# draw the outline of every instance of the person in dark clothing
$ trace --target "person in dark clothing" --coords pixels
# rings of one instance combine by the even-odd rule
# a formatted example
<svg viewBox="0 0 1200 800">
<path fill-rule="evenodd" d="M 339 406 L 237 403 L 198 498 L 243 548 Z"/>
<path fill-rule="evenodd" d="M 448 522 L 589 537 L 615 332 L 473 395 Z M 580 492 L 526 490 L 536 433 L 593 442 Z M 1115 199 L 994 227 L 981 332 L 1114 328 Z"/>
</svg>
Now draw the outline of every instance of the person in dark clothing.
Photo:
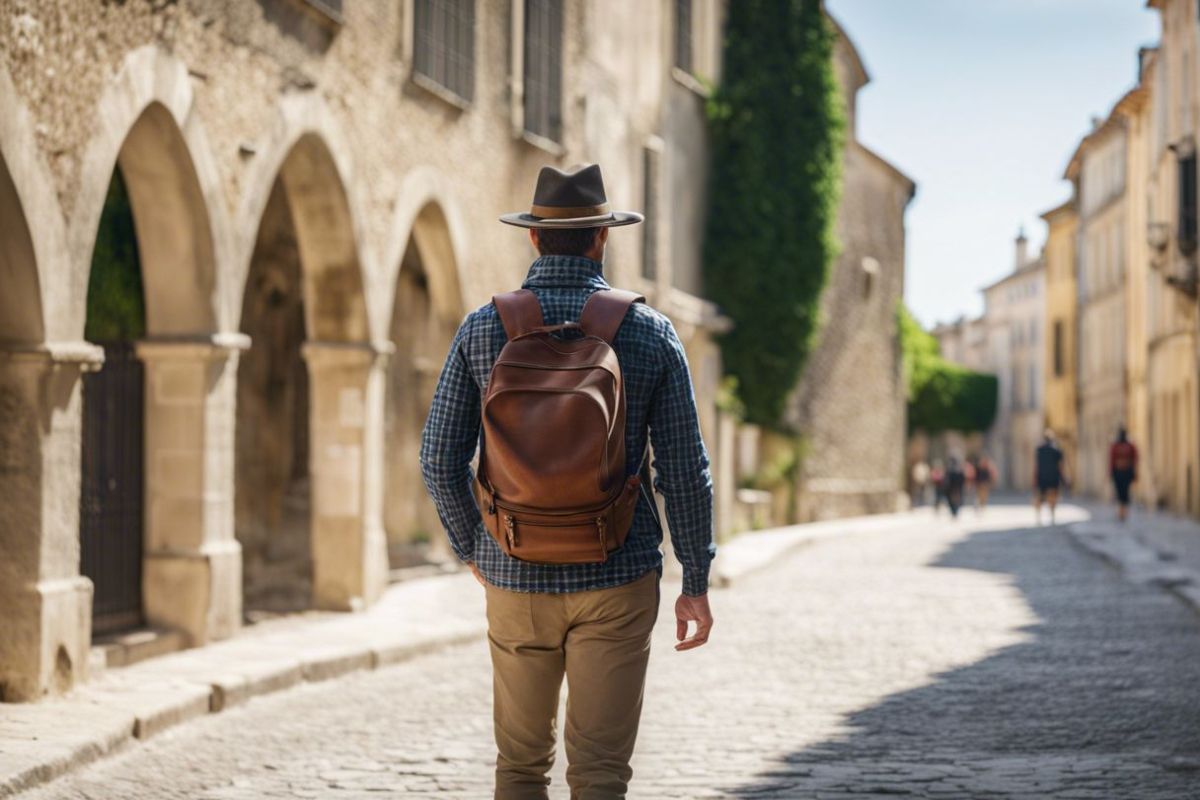
<svg viewBox="0 0 1200 800">
<path fill-rule="evenodd" d="M 1048 505 L 1051 525 L 1055 524 L 1055 512 L 1060 489 L 1066 481 L 1063 453 L 1058 446 L 1055 434 L 1052 430 L 1046 429 L 1042 443 L 1035 451 L 1034 490 L 1034 505 L 1038 524 L 1041 524 L 1041 507 L 1044 502 Z"/>
<path fill-rule="evenodd" d="M 975 468 L 975 500 L 976 510 L 981 513 L 987 506 L 991 488 L 995 475 L 990 459 L 985 454 L 980 456 Z"/>
<path fill-rule="evenodd" d="M 1129 441 L 1125 428 L 1120 427 L 1116 439 L 1110 447 L 1109 467 L 1116 494 L 1118 505 L 1118 518 L 1122 523 L 1126 520 L 1130 503 L 1130 487 L 1137 480 L 1137 469 L 1138 453 L 1136 447 Z"/>
<path fill-rule="evenodd" d="M 951 456 L 947 462 L 944 478 L 944 492 L 952 517 L 956 517 L 962 505 L 966 480 L 966 475 L 958 458 Z"/>
</svg>

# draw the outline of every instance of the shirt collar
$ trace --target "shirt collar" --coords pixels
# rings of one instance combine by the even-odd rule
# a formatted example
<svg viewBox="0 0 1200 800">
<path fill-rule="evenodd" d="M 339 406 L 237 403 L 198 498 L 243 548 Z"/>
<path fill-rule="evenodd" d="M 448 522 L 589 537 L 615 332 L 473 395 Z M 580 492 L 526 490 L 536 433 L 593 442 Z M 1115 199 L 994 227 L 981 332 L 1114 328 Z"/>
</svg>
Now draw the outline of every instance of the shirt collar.
<svg viewBox="0 0 1200 800">
<path fill-rule="evenodd" d="M 523 288 L 586 288 L 605 289 L 609 287 L 602 274 L 602 263 L 581 256 L 548 255 L 540 257 L 533 262 L 522 285 Z"/>
</svg>

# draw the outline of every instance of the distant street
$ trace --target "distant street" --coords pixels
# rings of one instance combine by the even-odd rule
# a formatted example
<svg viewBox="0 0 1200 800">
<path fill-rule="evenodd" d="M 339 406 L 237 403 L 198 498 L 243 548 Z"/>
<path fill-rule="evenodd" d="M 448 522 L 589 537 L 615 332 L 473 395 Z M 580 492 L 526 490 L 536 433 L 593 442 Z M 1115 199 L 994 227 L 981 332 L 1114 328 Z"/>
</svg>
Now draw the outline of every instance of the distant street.
<svg viewBox="0 0 1200 800">
<path fill-rule="evenodd" d="M 713 597 L 717 620 L 711 644 L 694 653 L 674 653 L 669 615 L 678 585 L 666 584 L 631 798 L 828 798 L 855 797 L 1132 799 L 1193 798 L 1200 794 L 1200 619 L 1164 591 L 1125 583 L 1104 564 L 1079 550 L 1061 528 L 1027 528 L 1033 513 L 1026 507 L 1001 507 L 980 519 L 968 508 L 959 524 L 917 513 L 907 528 L 823 541 Z M 437 653 L 402 665 L 258 698 L 243 707 L 197 720 L 24 796 L 31 798 L 193 798 L 235 800 L 275 797 L 346 798 L 437 795 L 452 798 L 488 798 L 491 774 L 490 674 L 486 644 L 478 643 Z M 567 797 L 559 758 L 551 796 Z"/>
</svg>

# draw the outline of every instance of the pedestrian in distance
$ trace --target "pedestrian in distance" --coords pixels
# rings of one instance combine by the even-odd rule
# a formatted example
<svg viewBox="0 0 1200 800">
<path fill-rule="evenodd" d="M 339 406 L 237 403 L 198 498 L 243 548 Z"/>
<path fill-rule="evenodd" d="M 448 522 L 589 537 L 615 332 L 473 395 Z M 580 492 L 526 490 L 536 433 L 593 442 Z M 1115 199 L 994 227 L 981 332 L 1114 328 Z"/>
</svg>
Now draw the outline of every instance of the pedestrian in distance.
<svg viewBox="0 0 1200 800">
<path fill-rule="evenodd" d="M 946 476 L 944 463 L 939 459 L 934 459 L 929 474 L 929 480 L 934 492 L 933 509 L 935 514 L 940 513 L 941 506 L 945 498 L 945 478 Z"/>
<path fill-rule="evenodd" d="M 960 509 L 963 504 L 963 501 L 967 479 L 966 473 L 959 459 L 951 455 L 947 460 L 943 481 L 944 485 L 943 491 L 952 517 L 957 518 Z"/>
<path fill-rule="evenodd" d="M 496 798 L 546 798 L 555 751 L 560 688 L 565 677 L 568 689 L 565 727 L 566 779 L 573 799 L 626 797 L 653 630 L 659 605 L 663 534 L 649 484 L 648 451 L 653 446 L 654 487 L 664 495 L 673 549 L 683 569 L 682 591 L 675 604 L 677 651 L 705 645 L 714 622 L 707 597 L 709 569 L 715 550 L 712 533 L 712 482 L 685 352 L 670 320 L 633 293 L 609 288 L 602 266 L 610 228 L 641 222 L 641 214 L 609 210 L 598 164 L 565 172 L 546 166 L 539 173 L 530 212 L 502 215 L 501 222 L 526 228 L 537 253 L 520 290 L 501 294 L 466 317 L 451 344 L 424 431 L 421 450 L 422 474 L 456 554 L 485 588 L 492 673 Z M 477 475 L 470 467 L 478 445 Z"/>
<path fill-rule="evenodd" d="M 930 478 L 930 466 L 923 460 L 919 460 L 912 465 L 910 476 L 910 490 L 911 506 L 916 507 L 922 505 L 925 501 L 926 488 Z"/>
<path fill-rule="evenodd" d="M 986 509 L 990 494 L 990 490 L 995 477 L 994 468 L 986 453 L 980 456 L 975 467 L 975 507 L 977 512 L 981 513 Z"/>
<path fill-rule="evenodd" d="M 1115 440 L 1110 447 L 1109 460 L 1109 468 L 1115 491 L 1118 507 L 1118 519 L 1122 522 L 1126 522 L 1130 501 L 1130 492 L 1132 484 L 1137 480 L 1138 451 L 1134 444 L 1129 441 L 1125 428 L 1120 426 Z"/>
<path fill-rule="evenodd" d="M 1064 464 L 1064 456 L 1058 445 L 1055 433 L 1050 429 L 1046 429 L 1042 443 L 1035 449 L 1034 468 L 1034 504 L 1037 524 L 1042 525 L 1041 509 L 1044 502 L 1048 506 L 1051 525 L 1055 524 L 1056 508 L 1060 490 L 1068 481 Z"/>
</svg>

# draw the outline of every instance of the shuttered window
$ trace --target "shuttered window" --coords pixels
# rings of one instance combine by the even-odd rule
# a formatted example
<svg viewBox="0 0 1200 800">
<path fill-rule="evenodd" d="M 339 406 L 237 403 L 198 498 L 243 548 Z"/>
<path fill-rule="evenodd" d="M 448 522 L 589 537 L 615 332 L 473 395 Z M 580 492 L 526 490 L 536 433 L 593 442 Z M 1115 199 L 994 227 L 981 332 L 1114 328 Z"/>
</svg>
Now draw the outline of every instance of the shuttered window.
<svg viewBox="0 0 1200 800">
<path fill-rule="evenodd" d="M 524 38 L 524 71 L 523 75 L 524 95 L 523 114 L 525 131 L 555 142 L 560 141 L 562 130 L 562 48 L 563 13 L 561 0 L 526 0 Z"/>
<path fill-rule="evenodd" d="M 685 72 L 692 73 L 694 65 L 693 50 L 693 0 L 675 0 L 675 32 L 674 65 Z"/>
<path fill-rule="evenodd" d="M 642 225 L 642 276 L 648 280 L 656 281 L 658 273 L 658 220 L 660 209 L 659 196 L 660 164 L 661 154 L 648 146 L 643 151 L 643 212 L 646 218 Z"/>
<path fill-rule="evenodd" d="M 413 36 L 413 59 L 414 77 L 418 82 L 427 81 L 466 103 L 472 102 L 474 94 L 474 46 L 475 0 L 414 0 Z"/>
<path fill-rule="evenodd" d="M 1179 173 L 1178 192 L 1178 241 L 1180 249 L 1185 255 L 1189 255 L 1197 249 L 1197 160 L 1195 151 L 1188 155 L 1180 158 L 1178 162 Z"/>
</svg>

